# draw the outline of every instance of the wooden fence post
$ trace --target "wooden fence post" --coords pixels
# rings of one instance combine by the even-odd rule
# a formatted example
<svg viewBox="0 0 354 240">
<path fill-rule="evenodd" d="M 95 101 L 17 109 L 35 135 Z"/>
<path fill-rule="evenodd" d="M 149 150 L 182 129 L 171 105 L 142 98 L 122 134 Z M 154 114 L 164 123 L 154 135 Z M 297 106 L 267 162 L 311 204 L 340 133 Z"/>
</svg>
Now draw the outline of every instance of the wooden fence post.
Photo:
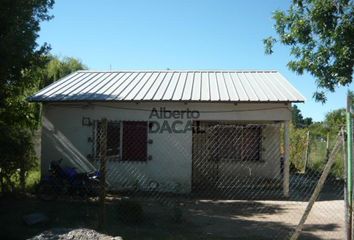
<svg viewBox="0 0 354 240">
<path fill-rule="evenodd" d="M 340 132 L 339 134 L 334 147 L 329 155 L 329 158 L 326 164 L 318 182 L 306 208 L 304 213 L 299 223 L 290 239 L 291 240 L 297 240 L 310 213 L 312 208 L 320 193 L 322 189 L 326 179 L 330 172 L 332 166 L 335 161 L 337 152 L 341 149 L 340 148 L 342 142 L 340 136 Z"/>
<path fill-rule="evenodd" d="M 103 118 L 101 121 L 101 132 L 99 132 L 100 146 L 100 200 L 99 198 L 100 203 L 99 224 L 98 229 L 103 230 L 105 226 L 106 211 L 105 207 L 106 189 L 106 165 L 107 145 L 107 119 Z"/>
<path fill-rule="evenodd" d="M 284 124 L 284 159 L 283 182 L 283 196 L 285 197 L 289 197 L 289 192 L 290 166 L 289 158 L 290 152 L 290 143 L 289 125 L 289 121 L 285 121 Z"/>
<path fill-rule="evenodd" d="M 307 164 L 308 164 L 309 153 L 310 137 L 310 131 L 307 131 L 307 137 L 306 144 L 305 157 L 304 168 L 303 173 L 306 173 Z"/>
</svg>

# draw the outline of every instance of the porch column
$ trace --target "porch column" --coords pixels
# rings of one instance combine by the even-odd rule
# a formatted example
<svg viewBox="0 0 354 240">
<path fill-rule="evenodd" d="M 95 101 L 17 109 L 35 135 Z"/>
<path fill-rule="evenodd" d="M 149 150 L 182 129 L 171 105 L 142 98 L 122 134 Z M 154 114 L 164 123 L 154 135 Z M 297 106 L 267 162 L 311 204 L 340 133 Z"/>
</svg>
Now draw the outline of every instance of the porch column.
<svg viewBox="0 0 354 240">
<path fill-rule="evenodd" d="M 289 153 L 289 146 L 290 148 L 289 141 L 290 141 L 289 136 L 289 121 L 284 121 L 284 152 L 283 179 L 283 193 L 284 197 L 289 197 L 289 179 L 290 175 L 289 170 L 290 172 Z"/>
</svg>

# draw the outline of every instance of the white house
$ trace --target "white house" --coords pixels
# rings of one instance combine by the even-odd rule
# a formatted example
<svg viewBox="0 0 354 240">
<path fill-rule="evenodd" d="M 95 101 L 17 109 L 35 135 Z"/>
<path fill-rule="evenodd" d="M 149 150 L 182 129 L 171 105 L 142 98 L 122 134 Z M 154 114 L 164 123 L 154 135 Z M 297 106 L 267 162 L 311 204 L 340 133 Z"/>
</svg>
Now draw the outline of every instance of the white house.
<svg viewBox="0 0 354 240">
<path fill-rule="evenodd" d="M 108 180 L 111 188 L 118 190 L 135 188 L 145 190 L 169 191 L 187 193 L 203 187 L 230 187 L 238 180 L 251 177 L 270 179 L 279 178 L 283 180 L 284 194 L 288 194 L 289 187 L 288 138 L 288 123 L 291 119 L 291 102 L 304 102 L 304 98 L 278 71 L 170 71 L 78 71 L 57 81 L 30 97 L 29 101 L 43 103 L 42 149 L 41 160 L 42 173 L 47 171 L 50 160 L 63 159 L 66 164 L 75 166 L 83 171 L 94 169 L 99 165 L 99 138 L 102 131 L 100 121 L 104 118 L 108 120 L 107 133 Z M 281 163 L 281 142 L 285 143 L 284 163 Z M 285 141 L 281 141 L 280 126 L 285 126 Z"/>
</svg>

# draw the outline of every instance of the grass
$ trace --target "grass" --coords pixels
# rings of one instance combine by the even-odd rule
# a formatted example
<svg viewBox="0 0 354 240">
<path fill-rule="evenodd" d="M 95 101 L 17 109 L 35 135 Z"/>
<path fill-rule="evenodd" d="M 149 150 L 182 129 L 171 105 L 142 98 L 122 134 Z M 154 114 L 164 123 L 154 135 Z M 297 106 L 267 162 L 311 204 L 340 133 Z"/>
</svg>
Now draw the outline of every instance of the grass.
<svg viewBox="0 0 354 240">
<path fill-rule="evenodd" d="M 327 146 L 326 148 L 327 143 L 324 141 L 313 139 L 310 143 L 308 161 L 307 168 L 315 172 L 321 173 L 326 163 L 327 159 Z M 305 142 L 301 142 L 307 140 L 304 138 L 296 138 L 296 144 L 292 145 L 290 157 L 291 157 L 290 161 L 296 170 L 303 173 L 304 168 L 305 154 L 306 156 L 305 149 Z M 332 167 L 331 171 L 331 175 L 337 178 L 343 178 L 344 164 L 343 158 L 343 154 L 340 150 L 336 156 L 336 160 Z M 330 146 L 330 149 L 334 146 Z"/>
<path fill-rule="evenodd" d="M 33 193 L 37 184 L 39 183 L 40 179 L 40 173 L 39 169 L 33 169 L 27 173 L 26 178 L 25 191 L 31 193 Z M 15 184 L 14 185 L 16 192 L 22 187 L 20 185 L 19 174 L 15 174 L 11 177 L 11 181 Z"/>
<path fill-rule="evenodd" d="M 309 157 L 309 168 L 310 168 L 318 172 L 322 171 L 326 163 L 327 159 L 327 153 L 326 142 L 317 142 L 313 144 L 312 143 L 311 150 Z M 336 159 L 332 167 L 331 171 L 331 175 L 332 175 L 338 178 L 343 178 L 344 170 L 344 164 L 343 155 L 342 151 L 339 151 L 335 157 Z"/>
</svg>

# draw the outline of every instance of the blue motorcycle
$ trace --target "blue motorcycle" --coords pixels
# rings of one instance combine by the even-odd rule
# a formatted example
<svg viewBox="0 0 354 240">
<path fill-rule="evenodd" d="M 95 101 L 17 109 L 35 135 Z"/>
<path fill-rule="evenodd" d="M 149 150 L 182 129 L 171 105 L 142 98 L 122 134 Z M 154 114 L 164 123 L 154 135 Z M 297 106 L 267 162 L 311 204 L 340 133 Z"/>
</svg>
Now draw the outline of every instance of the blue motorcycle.
<svg viewBox="0 0 354 240">
<path fill-rule="evenodd" d="M 55 200 L 59 196 L 65 196 L 78 197 L 84 199 L 98 196 L 100 188 L 100 173 L 97 171 L 85 173 L 78 173 L 76 168 L 70 167 L 62 167 L 61 165 L 62 159 L 58 161 L 52 161 L 49 168 L 48 175 L 44 176 L 38 185 L 37 191 L 37 195 L 40 199 L 48 201 L 51 200 Z"/>
</svg>

